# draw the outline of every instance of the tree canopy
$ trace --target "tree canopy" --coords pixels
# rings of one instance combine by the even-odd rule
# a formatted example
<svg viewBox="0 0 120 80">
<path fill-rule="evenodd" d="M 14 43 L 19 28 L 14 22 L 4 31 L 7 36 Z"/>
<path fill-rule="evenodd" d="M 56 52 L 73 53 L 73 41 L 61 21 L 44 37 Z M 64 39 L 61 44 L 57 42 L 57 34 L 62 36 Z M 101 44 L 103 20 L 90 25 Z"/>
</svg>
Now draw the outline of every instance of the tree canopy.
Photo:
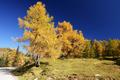
<svg viewBox="0 0 120 80">
<path fill-rule="evenodd" d="M 53 16 L 50 16 L 47 11 L 44 4 L 41 3 L 43 2 L 37 2 L 36 4 L 30 7 L 27 11 L 27 15 L 23 18 L 18 18 L 20 27 L 24 30 L 23 35 L 22 37 L 17 40 L 21 42 L 28 41 L 30 45 L 26 46 L 26 48 L 30 53 L 34 54 L 38 54 L 44 57 L 51 57 L 56 58 L 60 57 L 73 58 L 82 58 L 80 57 L 89 58 L 103 58 L 106 56 L 111 56 L 115 57 L 116 56 L 120 56 L 120 40 L 115 39 L 106 41 L 107 40 L 92 40 L 86 39 L 83 35 L 82 31 L 78 30 L 74 30 L 73 25 L 69 22 L 66 21 L 60 22 L 59 21 L 57 26 L 54 25 Z"/>
</svg>

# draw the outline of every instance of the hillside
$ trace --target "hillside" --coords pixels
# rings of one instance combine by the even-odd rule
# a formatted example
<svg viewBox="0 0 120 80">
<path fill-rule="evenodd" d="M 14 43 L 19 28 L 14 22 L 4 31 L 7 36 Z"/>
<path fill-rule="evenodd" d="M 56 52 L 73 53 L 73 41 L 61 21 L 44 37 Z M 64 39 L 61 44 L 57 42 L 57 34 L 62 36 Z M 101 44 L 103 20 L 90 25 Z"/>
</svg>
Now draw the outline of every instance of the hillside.
<svg viewBox="0 0 120 80">
<path fill-rule="evenodd" d="M 14 50 L 16 49 L 4 48 L 0 48 L 0 57 L 2 57 L 9 53 L 10 52 L 16 51 Z"/>
<path fill-rule="evenodd" d="M 0 66 L 3 67 L 7 67 L 20 66 L 24 64 L 25 63 L 24 59 L 25 61 L 25 55 L 24 54 L 20 52 L 16 52 L 16 49 L 4 48 L 0 48 Z"/>
</svg>

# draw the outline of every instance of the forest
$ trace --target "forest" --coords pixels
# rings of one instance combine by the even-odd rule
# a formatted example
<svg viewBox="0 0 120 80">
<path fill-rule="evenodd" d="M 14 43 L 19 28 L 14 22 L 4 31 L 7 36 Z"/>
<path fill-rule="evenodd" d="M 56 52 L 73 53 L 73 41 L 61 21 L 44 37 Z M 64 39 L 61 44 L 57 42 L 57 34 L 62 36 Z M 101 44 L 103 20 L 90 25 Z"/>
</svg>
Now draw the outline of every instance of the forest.
<svg viewBox="0 0 120 80">
<path fill-rule="evenodd" d="M 27 15 L 23 18 L 18 18 L 20 27 L 24 30 L 23 37 L 17 40 L 21 42 L 27 41 L 30 43 L 29 45 L 25 47 L 28 51 L 29 52 L 34 54 L 38 54 L 44 57 L 59 58 L 99 58 L 104 59 L 105 57 L 109 57 L 118 58 L 120 54 L 120 40 L 116 39 L 102 40 L 90 40 L 85 38 L 83 33 L 79 30 L 74 30 L 72 25 L 71 23 L 66 21 L 60 22 L 59 21 L 57 26 L 55 26 L 53 21 L 54 17 L 49 15 L 46 10 L 45 5 L 40 2 L 38 2 L 38 3 L 30 7 L 28 11 L 27 10 Z"/>
</svg>

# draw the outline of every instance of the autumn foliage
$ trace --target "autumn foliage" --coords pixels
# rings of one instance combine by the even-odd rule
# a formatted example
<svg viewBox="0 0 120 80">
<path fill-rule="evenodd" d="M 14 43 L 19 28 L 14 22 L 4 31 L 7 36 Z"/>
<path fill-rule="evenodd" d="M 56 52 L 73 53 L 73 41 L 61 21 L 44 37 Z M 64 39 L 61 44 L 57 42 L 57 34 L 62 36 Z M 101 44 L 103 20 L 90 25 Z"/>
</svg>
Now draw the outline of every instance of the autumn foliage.
<svg viewBox="0 0 120 80">
<path fill-rule="evenodd" d="M 118 40 L 112 40 L 104 41 L 106 40 L 101 41 L 95 40 L 89 40 L 85 38 L 84 37 L 82 32 L 78 30 L 74 30 L 73 25 L 69 22 L 66 21 L 60 22 L 59 21 L 57 26 L 55 26 L 53 21 L 53 17 L 48 14 L 44 4 L 40 3 L 42 2 L 37 2 L 36 4 L 32 6 L 28 9 L 27 14 L 24 18 L 18 18 L 20 27 L 24 30 L 23 36 L 17 41 L 23 42 L 28 40 L 29 44 L 26 48 L 30 54 L 38 54 L 43 57 L 47 57 L 60 58 L 64 57 L 65 58 L 98 58 L 102 59 L 107 56 L 118 57 L 120 54 L 120 41 Z"/>
<path fill-rule="evenodd" d="M 22 41 L 27 41 L 25 40 L 29 41 L 30 45 L 29 46 L 28 45 L 29 49 L 28 48 L 29 52 L 34 54 L 38 54 L 42 56 L 52 57 L 56 57 L 54 58 L 58 57 L 61 51 L 61 46 L 59 41 L 55 32 L 54 26 L 53 17 L 50 17 L 47 13 L 44 5 L 40 2 L 39 2 L 35 5 L 31 6 L 27 12 L 27 17 L 26 15 L 23 19 L 19 18 L 19 22 L 20 26 L 24 29 L 23 37 L 19 40 Z"/>
<path fill-rule="evenodd" d="M 25 61 L 26 57 L 23 53 L 19 52 L 16 54 L 16 49 L 4 48 L 0 48 L 0 54 L 1 52 L 0 61 L 0 66 L 3 66 L 1 67 L 5 66 L 9 67 L 14 66 L 21 66 L 25 64 Z"/>
<path fill-rule="evenodd" d="M 85 42 L 82 32 L 75 30 L 73 30 L 73 26 L 68 22 L 64 21 L 65 22 L 58 23 L 57 31 L 57 35 L 58 39 L 60 39 L 62 45 L 62 49 L 61 49 L 63 53 L 62 56 L 63 57 L 82 57 L 82 53 L 84 49 L 85 43 Z"/>
</svg>

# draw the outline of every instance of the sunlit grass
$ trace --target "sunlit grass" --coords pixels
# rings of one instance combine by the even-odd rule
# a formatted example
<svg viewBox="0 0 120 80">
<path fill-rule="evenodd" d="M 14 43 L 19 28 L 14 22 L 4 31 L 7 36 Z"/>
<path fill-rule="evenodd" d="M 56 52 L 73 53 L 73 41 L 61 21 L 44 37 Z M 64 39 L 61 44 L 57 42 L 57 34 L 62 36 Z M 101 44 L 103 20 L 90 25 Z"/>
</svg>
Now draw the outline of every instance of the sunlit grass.
<svg viewBox="0 0 120 80">
<path fill-rule="evenodd" d="M 120 78 L 120 67 L 116 65 L 115 65 L 113 61 L 102 60 L 102 61 L 95 59 L 71 59 L 59 60 L 45 59 L 40 60 L 43 62 L 48 62 L 49 64 L 50 65 L 41 64 L 41 65 L 38 69 L 37 67 L 33 67 L 24 74 L 20 76 L 20 79 L 23 80 L 31 80 L 37 77 L 38 78 L 40 79 L 38 80 L 46 80 L 46 78 L 50 77 L 54 77 L 55 80 L 58 79 L 66 77 L 68 75 L 76 74 L 80 76 L 96 76 L 94 75 L 99 74 L 104 77 L 108 77 L 108 76 L 119 80 Z"/>
</svg>

